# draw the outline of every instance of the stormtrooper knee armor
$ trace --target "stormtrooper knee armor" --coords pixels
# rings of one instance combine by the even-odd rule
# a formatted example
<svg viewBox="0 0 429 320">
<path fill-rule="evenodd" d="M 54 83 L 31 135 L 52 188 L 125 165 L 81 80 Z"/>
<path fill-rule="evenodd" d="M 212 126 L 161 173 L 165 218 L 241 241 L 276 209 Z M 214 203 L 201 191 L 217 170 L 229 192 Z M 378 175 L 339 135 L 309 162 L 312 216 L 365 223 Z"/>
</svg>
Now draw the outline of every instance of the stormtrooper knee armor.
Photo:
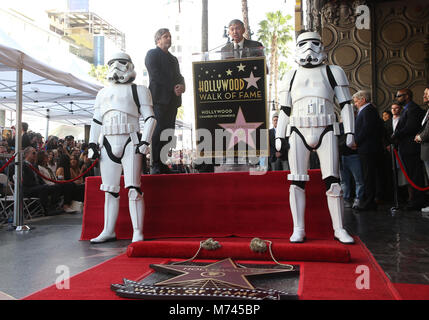
<svg viewBox="0 0 429 320">
<path fill-rule="evenodd" d="M 124 179 L 128 188 L 129 208 L 133 229 L 133 242 L 143 240 L 143 224 L 144 208 L 143 195 L 140 189 L 141 157 L 149 152 L 149 146 L 156 123 L 153 110 L 151 94 L 147 87 L 133 84 L 136 74 L 130 56 L 125 53 L 121 52 L 114 55 L 109 61 L 108 79 L 111 85 L 104 88 L 97 94 L 92 125 L 91 125 L 88 156 L 93 159 L 100 157 L 100 164 L 102 183 L 100 189 L 105 192 L 104 221 L 104 229 L 98 237 L 91 239 L 91 243 L 99 243 L 116 239 L 115 228 L 119 210 L 119 186 L 122 170 L 124 174 Z M 131 180 L 132 184 L 127 184 Z"/>
<path fill-rule="evenodd" d="M 304 223 L 305 209 L 305 182 L 309 180 L 308 169 L 309 156 L 311 151 L 317 151 L 319 157 L 323 179 L 339 178 L 337 134 L 339 134 L 339 126 L 336 120 L 334 98 L 339 102 L 341 109 L 341 115 L 346 136 L 346 143 L 348 147 L 354 146 L 354 118 L 347 78 L 342 68 L 334 65 L 326 65 L 322 63 L 326 58 L 320 35 L 315 32 L 305 32 L 298 36 L 297 40 L 296 61 L 299 65 L 298 69 L 289 72 L 286 81 L 287 88 L 281 93 L 281 110 L 279 116 L 276 133 L 276 150 L 281 151 L 285 137 L 289 137 L 289 162 L 291 171 L 287 178 L 292 181 L 290 188 L 290 204 L 294 227 L 290 242 L 303 242 L 305 238 L 305 227 Z M 326 193 L 328 205 L 332 220 L 335 238 L 344 243 L 353 243 L 353 238 L 349 236 L 342 223 L 343 205 L 342 193 L 338 183 L 330 183 Z"/>
</svg>

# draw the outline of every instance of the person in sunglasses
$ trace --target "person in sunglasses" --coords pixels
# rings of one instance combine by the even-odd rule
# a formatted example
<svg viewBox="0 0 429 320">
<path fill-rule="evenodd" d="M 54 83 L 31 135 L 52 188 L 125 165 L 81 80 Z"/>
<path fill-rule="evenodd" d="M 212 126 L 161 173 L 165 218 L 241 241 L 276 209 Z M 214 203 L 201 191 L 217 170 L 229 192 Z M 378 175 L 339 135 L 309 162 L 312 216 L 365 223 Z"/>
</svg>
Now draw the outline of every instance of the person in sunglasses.
<svg viewBox="0 0 429 320">
<path fill-rule="evenodd" d="M 418 106 L 413 100 L 413 93 L 409 88 L 397 90 L 396 98 L 397 102 L 403 107 L 403 111 L 392 137 L 398 142 L 398 147 L 399 153 L 404 165 L 407 175 L 417 185 L 424 188 L 424 174 L 423 163 L 420 157 L 421 149 L 420 144 L 414 141 L 415 137 L 420 131 L 422 122 L 426 112 Z M 425 206 L 424 193 L 416 189 L 411 189 L 411 198 L 406 208 L 409 210 L 419 210 Z"/>
</svg>

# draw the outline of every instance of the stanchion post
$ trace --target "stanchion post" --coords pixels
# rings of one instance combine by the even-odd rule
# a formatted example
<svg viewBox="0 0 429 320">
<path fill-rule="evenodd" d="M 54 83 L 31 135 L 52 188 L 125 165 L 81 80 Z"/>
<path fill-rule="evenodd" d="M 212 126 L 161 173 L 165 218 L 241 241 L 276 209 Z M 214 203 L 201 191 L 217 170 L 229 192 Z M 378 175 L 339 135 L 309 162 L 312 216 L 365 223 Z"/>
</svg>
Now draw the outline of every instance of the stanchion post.
<svg viewBox="0 0 429 320">
<path fill-rule="evenodd" d="M 398 188 L 397 170 L 395 154 L 394 155 L 394 150 L 395 146 L 392 144 L 390 145 L 390 149 L 392 164 L 393 184 L 394 198 L 394 205 L 395 206 L 390 209 L 392 215 L 395 215 L 396 212 L 399 211 L 398 192 L 397 188 Z"/>
</svg>

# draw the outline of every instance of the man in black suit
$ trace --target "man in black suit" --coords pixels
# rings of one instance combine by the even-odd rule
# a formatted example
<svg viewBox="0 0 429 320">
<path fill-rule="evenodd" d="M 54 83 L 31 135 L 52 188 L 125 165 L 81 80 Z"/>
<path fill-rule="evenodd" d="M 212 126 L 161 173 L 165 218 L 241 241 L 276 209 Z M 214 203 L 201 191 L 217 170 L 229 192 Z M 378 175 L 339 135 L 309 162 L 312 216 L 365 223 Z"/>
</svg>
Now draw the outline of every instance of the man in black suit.
<svg viewBox="0 0 429 320">
<path fill-rule="evenodd" d="M 275 113 L 272 118 L 273 128 L 269 129 L 269 133 L 270 155 L 269 159 L 271 171 L 276 171 L 289 170 L 288 157 L 288 153 L 289 145 L 287 141 L 284 141 L 287 143 L 282 144 L 283 150 L 280 152 L 276 150 L 275 143 L 275 138 L 278 119 L 278 113 Z M 289 138 L 284 138 L 287 139 Z"/>
<path fill-rule="evenodd" d="M 385 140 L 385 147 L 389 146 L 395 142 L 392 140 L 392 136 L 394 132 L 399 121 L 402 110 L 402 107 L 398 102 L 394 101 L 391 106 L 391 110 L 392 116 L 391 118 L 384 122 L 385 132 L 386 133 Z"/>
<path fill-rule="evenodd" d="M 394 168 L 392 166 L 392 157 L 391 152 L 394 152 L 389 148 L 393 144 L 397 148 L 394 141 L 392 140 L 392 136 L 394 132 L 399 121 L 402 110 L 402 107 L 395 101 L 393 101 L 390 108 L 392 117 L 384 122 L 385 134 L 383 143 L 384 143 L 383 157 L 384 169 L 385 180 L 384 189 L 386 196 L 389 200 L 393 197 L 394 191 L 394 182 L 392 176 Z M 403 186 L 405 182 L 405 178 L 398 168 L 400 168 L 396 165 L 396 170 L 398 182 L 398 187 Z"/>
<path fill-rule="evenodd" d="M 263 50 L 264 46 L 260 42 L 246 39 L 243 36 L 246 30 L 244 24 L 241 20 L 235 19 L 229 23 L 228 27 L 228 31 L 231 38 L 232 38 L 232 42 L 228 42 L 221 50 L 222 59 L 237 58 L 251 57 L 260 56 L 264 56 Z"/>
<path fill-rule="evenodd" d="M 371 100 L 369 92 L 361 90 L 355 93 L 353 96 L 354 105 L 358 108 L 358 113 L 355 124 L 355 140 L 362 167 L 365 192 L 365 198 L 356 209 L 361 210 L 373 210 L 377 209 L 377 205 L 375 201 L 377 193 L 377 175 L 380 174 L 382 166 L 383 144 L 384 127 L 383 122 L 379 115 L 377 110 L 370 102 Z"/>
<path fill-rule="evenodd" d="M 422 128 L 420 132 L 416 136 L 414 141 L 421 144 L 421 159 L 425 166 L 427 177 L 429 177 L 429 110 L 428 108 L 426 114 L 422 123 Z M 429 83 L 424 90 L 423 101 L 426 106 L 429 107 Z M 426 207 L 421 210 L 423 212 L 429 212 L 429 207 Z"/>
<path fill-rule="evenodd" d="M 402 89 L 397 92 L 396 97 L 399 104 L 403 107 L 403 112 L 392 137 L 398 141 L 398 145 L 399 153 L 403 162 L 406 172 L 409 177 L 417 186 L 424 187 L 424 174 L 423 163 L 420 158 L 420 144 L 414 141 L 415 137 L 420 131 L 423 119 L 425 115 L 425 111 L 419 107 L 416 103 L 412 101 L 413 95 L 412 91 L 409 89 Z M 410 210 L 420 210 L 425 204 L 424 193 L 413 188 L 410 201 L 406 208 Z"/>
<path fill-rule="evenodd" d="M 168 51 L 171 46 L 171 35 L 168 29 L 162 28 L 156 32 L 155 37 L 156 48 L 149 50 L 145 59 L 145 63 L 149 76 L 149 87 L 152 97 L 155 116 L 157 124 L 152 137 L 152 174 L 167 173 L 171 173 L 166 164 L 168 150 L 163 150 L 163 148 L 172 138 L 171 134 L 168 141 L 161 141 L 161 135 L 163 131 L 169 129 L 174 133 L 175 123 L 177 112 L 177 108 L 181 106 L 182 101 L 181 96 L 185 91 L 185 82 L 183 77 L 180 72 L 179 64 L 177 58 Z"/>
</svg>

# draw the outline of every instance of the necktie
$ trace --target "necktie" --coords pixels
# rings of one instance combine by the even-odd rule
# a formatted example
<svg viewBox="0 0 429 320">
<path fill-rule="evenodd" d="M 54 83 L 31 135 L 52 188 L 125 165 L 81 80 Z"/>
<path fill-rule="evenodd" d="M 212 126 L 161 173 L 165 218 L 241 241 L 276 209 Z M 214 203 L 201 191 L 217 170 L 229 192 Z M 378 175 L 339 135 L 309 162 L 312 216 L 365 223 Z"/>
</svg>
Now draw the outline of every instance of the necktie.
<svg viewBox="0 0 429 320">
<path fill-rule="evenodd" d="M 241 57 L 240 48 L 239 44 L 235 43 L 234 44 L 234 58 L 239 58 Z"/>
</svg>

